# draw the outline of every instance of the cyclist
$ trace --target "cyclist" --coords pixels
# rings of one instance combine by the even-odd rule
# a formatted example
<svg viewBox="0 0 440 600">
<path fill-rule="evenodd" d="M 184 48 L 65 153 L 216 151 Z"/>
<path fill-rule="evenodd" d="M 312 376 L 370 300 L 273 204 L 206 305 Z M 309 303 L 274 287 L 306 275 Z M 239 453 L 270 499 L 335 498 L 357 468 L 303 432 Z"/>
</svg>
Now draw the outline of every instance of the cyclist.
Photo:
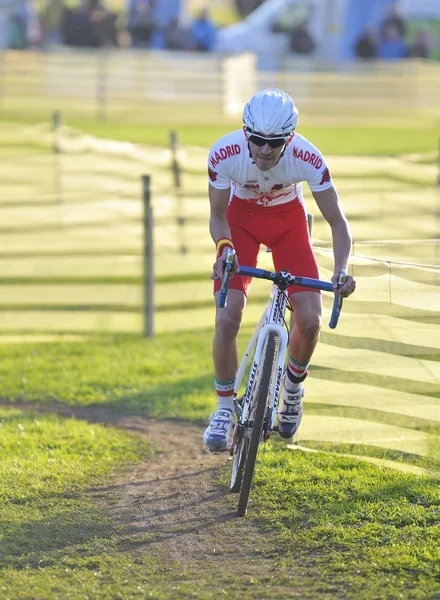
<svg viewBox="0 0 440 600">
<path fill-rule="evenodd" d="M 236 249 L 235 271 L 241 263 L 255 268 L 261 243 L 271 249 L 275 269 L 306 277 L 319 278 L 318 269 L 308 233 L 307 215 L 300 182 L 306 181 L 321 212 L 331 228 L 334 258 L 334 272 L 332 280 L 336 291 L 340 272 L 346 270 L 351 249 L 351 233 L 324 157 L 307 139 L 295 132 L 298 119 L 298 111 L 291 97 L 280 89 L 272 88 L 257 92 L 245 105 L 243 115 L 243 128 L 221 138 L 211 148 L 208 159 L 210 214 L 210 233 L 216 245 L 217 255 L 213 266 L 214 294 L 217 301 L 227 250 L 232 247 Z M 238 367 L 237 339 L 251 278 L 233 275 L 230 282 L 227 306 L 216 311 L 213 355 L 218 409 L 211 416 L 203 438 L 210 450 L 219 451 L 227 449 L 233 424 L 235 375 Z M 295 315 L 288 350 L 288 361 L 284 374 L 278 418 L 279 435 L 289 439 L 299 427 L 302 416 L 303 382 L 307 375 L 309 364 L 319 338 L 321 318 L 321 295 L 318 290 L 290 285 L 288 293 Z M 357 283 L 349 275 L 342 287 L 336 292 L 347 298 L 354 290 Z"/>
</svg>

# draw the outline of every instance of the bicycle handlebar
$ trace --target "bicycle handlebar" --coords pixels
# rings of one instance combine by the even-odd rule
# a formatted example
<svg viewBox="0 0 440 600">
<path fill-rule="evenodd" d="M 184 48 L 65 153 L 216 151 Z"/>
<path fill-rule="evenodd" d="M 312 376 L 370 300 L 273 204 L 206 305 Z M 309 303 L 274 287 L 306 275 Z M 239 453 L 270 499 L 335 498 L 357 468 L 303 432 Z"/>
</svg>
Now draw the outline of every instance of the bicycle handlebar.
<svg viewBox="0 0 440 600">
<path fill-rule="evenodd" d="M 305 277 L 295 276 L 285 272 L 274 272 L 252 267 L 240 266 L 236 274 L 252 277 L 269 280 L 276 284 L 281 282 L 287 286 L 292 285 L 296 285 L 330 292 L 334 292 L 333 284 L 322 280 Z M 221 309 L 227 305 L 227 296 L 231 272 L 235 256 L 235 251 L 231 249 L 227 254 L 225 262 L 225 267 L 218 301 L 218 305 Z M 336 328 L 342 308 L 343 298 L 340 294 L 335 294 L 332 311 L 329 323 L 329 327 L 332 329 Z M 341 271 L 338 282 L 339 286 L 345 282 L 347 275 L 346 271 Z"/>
</svg>

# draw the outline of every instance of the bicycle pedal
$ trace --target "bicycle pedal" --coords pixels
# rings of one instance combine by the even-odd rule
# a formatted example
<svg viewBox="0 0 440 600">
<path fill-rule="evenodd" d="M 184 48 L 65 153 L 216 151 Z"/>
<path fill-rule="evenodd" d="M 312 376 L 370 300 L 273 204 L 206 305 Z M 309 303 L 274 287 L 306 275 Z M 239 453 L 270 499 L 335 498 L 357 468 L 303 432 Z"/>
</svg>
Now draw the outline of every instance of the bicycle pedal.
<svg viewBox="0 0 440 600">
<path fill-rule="evenodd" d="M 211 453 L 215 455 L 219 455 L 222 454 L 226 452 L 230 453 L 231 449 L 228 447 L 220 450 L 213 449 L 209 449 Z"/>
</svg>

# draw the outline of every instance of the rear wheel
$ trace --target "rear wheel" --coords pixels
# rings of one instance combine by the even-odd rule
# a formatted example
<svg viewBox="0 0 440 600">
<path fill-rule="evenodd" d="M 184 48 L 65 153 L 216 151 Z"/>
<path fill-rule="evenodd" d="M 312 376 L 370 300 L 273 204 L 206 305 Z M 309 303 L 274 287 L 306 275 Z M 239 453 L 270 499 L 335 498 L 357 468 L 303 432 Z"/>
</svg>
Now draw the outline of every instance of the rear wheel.
<svg viewBox="0 0 440 600">
<path fill-rule="evenodd" d="M 249 497 L 251 489 L 256 459 L 262 433 L 263 424 L 271 381 L 278 355 L 279 347 L 279 338 L 278 334 L 274 332 L 270 332 L 267 337 L 265 345 L 262 353 L 261 364 L 254 389 L 254 407 L 253 424 L 246 429 L 251 429 L 245 460 L 244 470 L 237 510 L 237 516 L 241 517 L 246 514 Z M 245 431 L 243 436 L 245 440 L 249 431 Z"/>
</svg>

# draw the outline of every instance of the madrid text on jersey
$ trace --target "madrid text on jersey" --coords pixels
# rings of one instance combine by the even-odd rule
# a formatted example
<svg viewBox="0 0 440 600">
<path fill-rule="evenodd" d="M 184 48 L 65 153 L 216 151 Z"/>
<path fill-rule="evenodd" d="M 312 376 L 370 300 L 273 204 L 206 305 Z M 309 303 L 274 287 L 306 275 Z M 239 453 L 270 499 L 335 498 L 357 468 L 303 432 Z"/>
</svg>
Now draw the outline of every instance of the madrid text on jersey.
<svg viewBox="0 0 440 600">
<path fill-rule="evenodd" d="M 305 152 L 301 148 L 298 152 L 298 148 L 295 146 L 293 149 L 293 156 L 305 162 L 309 163 L 317 169 L 320 169 L 323 163 L 322 159 L 317 155 L 306 150 Z"/>
<path fill-rule="evenodd" d="M 233 144 L 231 145 L 227 145 L 226 148 L 222 148 L 215 152 L 215 155 L 210 157 L 210 162 L 213 168 L 217 166 L 220 161 L 224 160 L 229 157 L 237 155 L 241 153 L 241 147 L 237 144 Z"/>
</svg>

